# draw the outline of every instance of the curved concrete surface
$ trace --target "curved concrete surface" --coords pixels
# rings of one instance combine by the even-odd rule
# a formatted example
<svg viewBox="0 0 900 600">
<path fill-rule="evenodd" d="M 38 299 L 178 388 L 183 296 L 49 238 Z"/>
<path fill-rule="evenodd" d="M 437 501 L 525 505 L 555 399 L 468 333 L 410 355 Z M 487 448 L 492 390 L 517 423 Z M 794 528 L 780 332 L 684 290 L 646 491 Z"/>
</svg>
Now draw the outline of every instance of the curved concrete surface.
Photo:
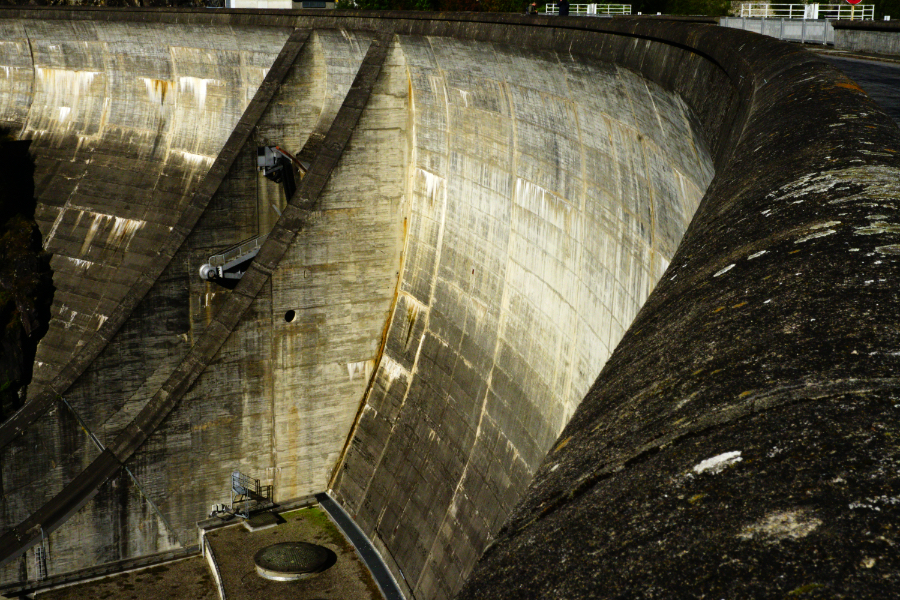
<svg viewBox="0 0 900 600">
<path fill-rule="evenodd" d="M 21 414 L 0 427 L 3 457 L 3 582 L 25 580 L 34 564 L 29 553 L 10 561 L 48 529 L 52 573 L 185 545 L 209 504 L 228 501 L 228 474 L 237 468 L 274 485 L 278 500 L 330 489 L 387 560 L 399 584 L 420 599 L 465 595 L 506 597 L 802 593 L 805 588 L 874 593 L 892 586 L 892 554 L 865 536 L 876 528 L 889 541 L 896 479 L 889 475 L 894 331 L 880 324 L 897 320 L 889 286 L 900 139 L 893 123 L 851 82 L 808 53 L 753 34 L 688 23 L 633 19 L 607 21 L 466 15 L 16 9 L 0 11 L 2 25 L 67 32 L 68 54 L 91 56 L 93 38 L 115 47 L 115 35 L 157 27 L 215 38 L 244 28 L 282 37 L 271 69 L 207 174 L 197 173 L 185 196 L 208 196 L 190 205 L 144 288 L 120 295 L 119 318 L 84 354 L 75 353 L 56 380 L 69 404 L 38 388 Z M 201 281 L 194 273 L 212 250 L 275 227 L 249 273 L 232 292 Z M 292 200 L 254 172 L 255 146 L 282 142 L 314 163 Z M 39 113 L 60 116 L 69 103 L 100 119 L 107 96 L 86 94 L 79 75 L 61 79 Z M 12 98 L 27 97 L 27 65 L 0 94 L 10 120 L 31 118 Z M 115 147 L 125 157 L 141 156 L 154 137 L 120 136 Z M 111 190 L 101 169 L 74 176 L 78 188 Z M 2 64 L 19 65 L 24 42 L 0 47 Z M 127 213 L 132 202 L 124 193 L 108 201 L 110 214 Z M 72 289 L 85 296 L 105 286 L 73 278 Z M 127 243 L 110 264 L 142 259 Z M 57 156 L 49 143 L 35 154 L 39 163 Z M 755 575 L 754 564 L 765 564 L 784 577 Z M 94 339 L 75 327 L 71 344 Z M 82 434 L 73 411 L 104 449 Z M 68 332 L 60 304 L 55 328 Z"/>
<path fill-rule="evenodd" d="M 56 288 L 50 329 L 39 346 L 30 393 L 34 398 L 55 380 L 77 351 L 91 346 L 110 315 L 129 299 L 141 274 L 159 258 L 157 253 L 190 205 L 190 194 L 216 158 L 291 31 L 285 28 L 222 28 L 213 34 L 155 24 L 73 22 L 10 19 L 2 21 L 6 61 L 2 123 L 32 142 L 36 164 L 36 193 L 41 211 L 36 215 L 48 251 L 53 253 L 54 284 Z"/>
</svg>

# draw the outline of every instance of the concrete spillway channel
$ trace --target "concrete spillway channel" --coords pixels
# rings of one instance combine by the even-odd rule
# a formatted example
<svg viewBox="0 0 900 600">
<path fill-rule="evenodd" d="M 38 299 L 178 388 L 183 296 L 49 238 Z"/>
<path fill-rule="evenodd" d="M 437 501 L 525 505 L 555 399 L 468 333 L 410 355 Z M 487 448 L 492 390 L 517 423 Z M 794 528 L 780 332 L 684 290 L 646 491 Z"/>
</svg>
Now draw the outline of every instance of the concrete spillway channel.
<svg viewBox="0 0 900 600">
<path fill-rule="evenodd" d="M 229 474 L 237 468 L 274 486 L 276 502 L 329 490 L 381 554 L 408 597 L 761 597 L 809 593 L 886 598 L 900 586 L 896 541 L 900 492 L 897 471 L 897 272 L 900 132 L 858 86 L 814 56 L 771 39 L 701 23 L 648 19 L 527 18 L 514 15 L 330 12 L 2 9 L 0 13 L 0 123 L 32 141 L 41 232 L 54 260 L 53 322 L 41 343 L 25 408 L 0 425 L 0 586 L 35 578 L 32 546 L 45 534 L 51 575 L 189 546 L 210 504 L 227 502 Z M 269 238 L 233 291 L 200 279 L 196 271 L 210 255 L 261 233 Z M 312 165 L 292 199 L 255 171 L 256 148 L 276 143 Z"/>
</svg>

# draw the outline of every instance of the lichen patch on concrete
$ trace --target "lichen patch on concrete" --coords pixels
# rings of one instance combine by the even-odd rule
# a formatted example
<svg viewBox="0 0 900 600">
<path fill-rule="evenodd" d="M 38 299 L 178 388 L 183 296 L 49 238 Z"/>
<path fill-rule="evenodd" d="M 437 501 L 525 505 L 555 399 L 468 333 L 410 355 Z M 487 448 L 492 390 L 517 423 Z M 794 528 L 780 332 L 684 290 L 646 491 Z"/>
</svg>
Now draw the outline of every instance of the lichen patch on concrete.
<svg viewBox="0 0 900 600">
<path fill-rule="evenodd" d="M 716 272 L 713 276 L 714 277 L 718 277 L 726 273 L 735 267 L 735 264 L 731 264 Z"/>
<path fill-rule="evenodd" d="M 822 521 L 806 511 L 801 510 L 793 511 L 778 511 L 772 512 L 756 522 L 744 528 L 738 537 L 745 540 L 760 540 L 768 542 L 775 542 L 787 539 L 799 539 L 807 536 L 821 525 Z"/>
<path fill-rule="evenodd" d="M 876 221 L 865 227 L 859 227 L 855 229 L 854 233 L 858 235 L 872 235 L 890 233 L 900 233 L 900 225 L 881 221 Z"/>
<path fill-rule="evenodd" d="M 693 471 L 698 474 L 708 472 L 711 474 L 717 474 L 726 468 L 742 460 L 741 451 L 732 451 L 715 456 L 699 463 L 693 467 Z"/>
</svg>

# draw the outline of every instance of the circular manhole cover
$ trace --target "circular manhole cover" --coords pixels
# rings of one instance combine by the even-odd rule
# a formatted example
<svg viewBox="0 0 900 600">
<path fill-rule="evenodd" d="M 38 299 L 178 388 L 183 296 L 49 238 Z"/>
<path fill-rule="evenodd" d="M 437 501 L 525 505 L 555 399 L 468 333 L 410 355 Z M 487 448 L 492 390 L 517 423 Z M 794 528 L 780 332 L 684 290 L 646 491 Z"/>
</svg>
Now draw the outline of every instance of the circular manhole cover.
<svg viewBox="0 0 900 600">
<path fill-rule="evenodd" d="M 258 551 L 253 558 L 259 575 L 268 579 L 286 581 L 306 578 L 325 570 L 334 564 L 337 556 L 329 549 L 319 545 L 303 542 L 283 542 L 266 547 Z"/>
</svg>

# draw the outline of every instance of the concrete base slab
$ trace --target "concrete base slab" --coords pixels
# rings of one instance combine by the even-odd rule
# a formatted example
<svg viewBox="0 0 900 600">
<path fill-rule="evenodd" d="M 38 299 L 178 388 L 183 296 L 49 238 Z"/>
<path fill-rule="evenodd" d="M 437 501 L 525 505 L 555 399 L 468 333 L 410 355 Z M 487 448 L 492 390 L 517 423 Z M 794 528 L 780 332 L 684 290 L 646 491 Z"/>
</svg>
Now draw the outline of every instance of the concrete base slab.
<svg viewBox="0 0 900 600">
<path fill-rule="evenodd" d="M 77 600 L 88 598 L 159 600 L 216 600 L 218 596 L 209 571 L 202 557 L 197 556 L 190 558 L 157 565 L 143 569 L 135 570 L 60 588 L 36 592 L 33 597 L 48 600 Z"/>
<path fill-rule="evenodd" d="M 285 522 L 285 520 L 278 514 L 270 512 L 255 514 L 242 522 L 244 528 L 251 532 L 258 531 L 275 527 Z"/>
<path fill-rule="evenodd" d="M 363 600 L 379 600 L 383 598 L 369 572 L 359 559 L 353 548 L 320 508 L 311 507 L 281 514 L 285 522 L 278 526 L 251 532 L 243 527 L 229 526 L 206 532 L 206 537 L 221 574 L 225 597 L 233 600 L 266 598 L 266 600 L 296 600 L 324 598 L 351 598 Z M 296 581 L 275 581 L 264 579 L 257 574 L 253 556 L 263 548 L 282 542 L 306 542 L 323 546 L 336 554 L 336 560 L 333 566 L 313 577 Z"/>
</svg>

